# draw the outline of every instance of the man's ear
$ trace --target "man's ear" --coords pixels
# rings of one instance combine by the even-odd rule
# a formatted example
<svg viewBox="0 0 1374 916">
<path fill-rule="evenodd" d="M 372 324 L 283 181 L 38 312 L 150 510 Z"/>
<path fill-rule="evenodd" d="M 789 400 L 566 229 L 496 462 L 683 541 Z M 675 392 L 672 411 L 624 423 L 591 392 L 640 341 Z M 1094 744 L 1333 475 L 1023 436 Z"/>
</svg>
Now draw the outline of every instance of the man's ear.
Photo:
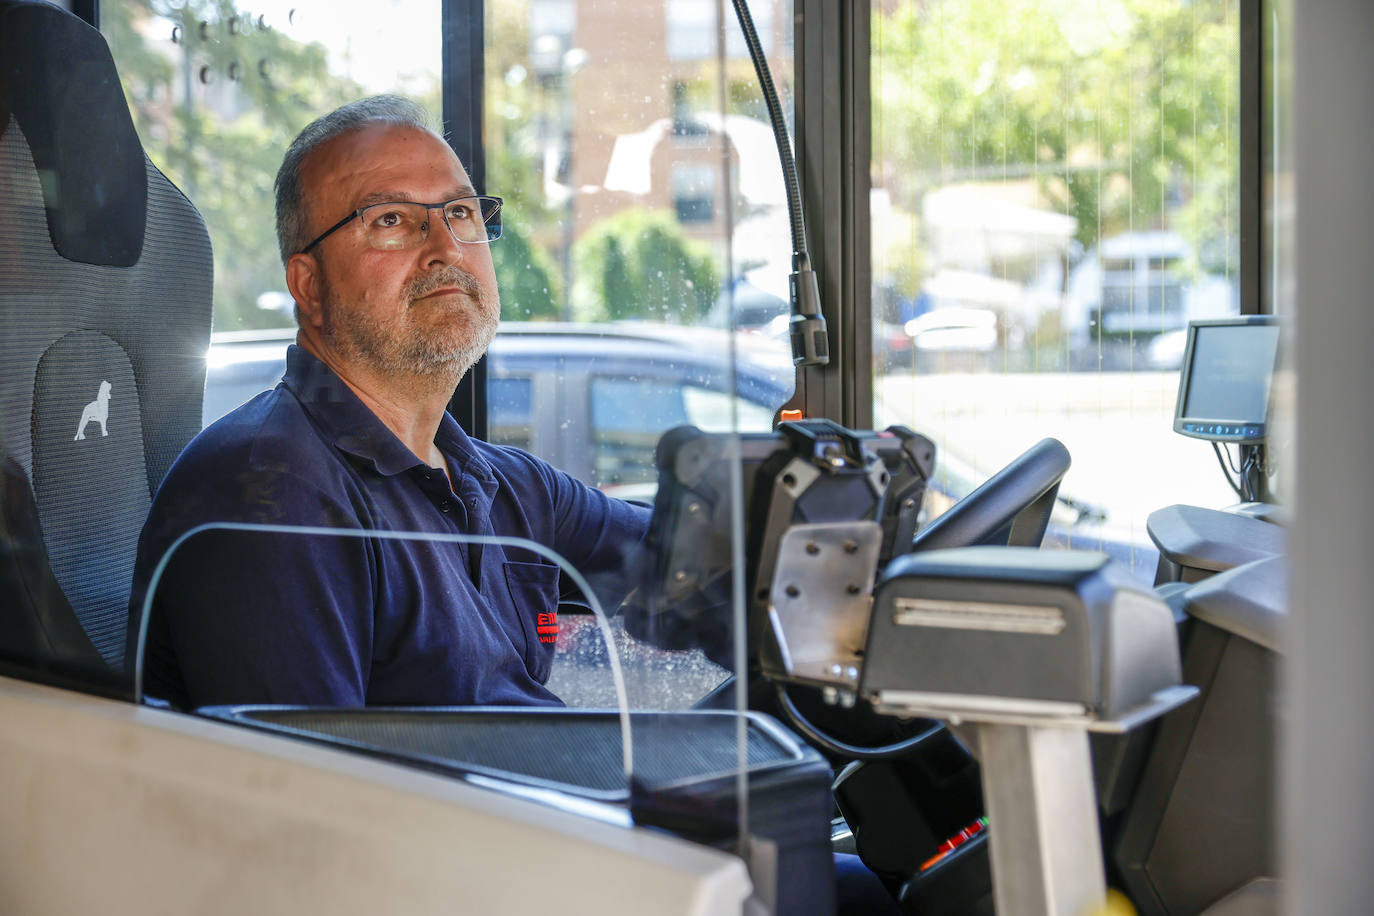
<svg viewBox="0 0 1374 916">
<path fill-rule="evenodd" d="M 320 327 L 322 323 L 321 306 L 321 265 L 314 256 L 306 253 L 298 253 L 291 256 L 286 265 L 286 279 L 288 290 L 296 303 L 301 326 Z"/>
</svg>

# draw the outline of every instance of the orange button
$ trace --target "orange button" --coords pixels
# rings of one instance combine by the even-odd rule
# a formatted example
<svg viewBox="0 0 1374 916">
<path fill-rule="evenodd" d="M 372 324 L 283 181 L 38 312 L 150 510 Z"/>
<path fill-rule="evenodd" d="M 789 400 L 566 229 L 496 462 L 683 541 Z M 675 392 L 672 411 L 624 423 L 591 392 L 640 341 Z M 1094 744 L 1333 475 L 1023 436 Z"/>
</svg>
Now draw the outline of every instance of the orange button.
<svg viewBox="0 0 1374 916">
<path fill-rule="evenodd" d="M 799 421 L 804 418 L 803 411 L 799 409 L 785 409 L 780 412 L 780 422 Z"/>
</svg>

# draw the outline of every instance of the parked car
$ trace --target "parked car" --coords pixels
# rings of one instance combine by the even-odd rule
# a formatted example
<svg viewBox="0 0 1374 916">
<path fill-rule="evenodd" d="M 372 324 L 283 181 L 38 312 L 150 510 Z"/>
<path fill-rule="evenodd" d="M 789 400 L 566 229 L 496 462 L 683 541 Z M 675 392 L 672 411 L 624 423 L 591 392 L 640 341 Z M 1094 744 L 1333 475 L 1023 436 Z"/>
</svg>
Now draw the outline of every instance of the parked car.
<svg viewBox="0 0 1374 916">
<path fill-rule="evenodd" d="M 950 371 L 962 369 L 970 370 L 988 367 L 992 355 L 999 350 L 998 314 L 990 309 L 955 306 L 948 306 L 927 311 L 905 323 L 904 330 L 911 339 L 918 367 Z"/>
<path fill-rule="evenodd" d="M 780 316 L 785 318 L 790 315 L 791 306 L 789 301 L 756 285 L 743 275 L 734 279 L 733 288 L 725 287 L 705 318 L 704 324 L 710 327 L 722 329 L 732 328 L 743 331 L 761 332 Z"/>
<path fill-rule="evenodd" d="M 503 323 L 488 352 L 489 441 L 524 448 L 583 480 L 620 495 L 641 496 L 652 491 L 654 480 L 653 452 L 659 436 L 668 428 L 689 423 L 708 430 L 768 430 L 775 412 L 793 394 L 794 370 L 786 345 L 754 335 L 734 334 L 734 417 L 730 395 L 731 335 L 722 330 L 641 323 L 605 324 Z M 295 340 L 294 328 L 215 334 L 208 354 L 203 423 L 207 425 L 261 391 L 272 388 L 284 373 L 286 348 Z"/>
</svg>

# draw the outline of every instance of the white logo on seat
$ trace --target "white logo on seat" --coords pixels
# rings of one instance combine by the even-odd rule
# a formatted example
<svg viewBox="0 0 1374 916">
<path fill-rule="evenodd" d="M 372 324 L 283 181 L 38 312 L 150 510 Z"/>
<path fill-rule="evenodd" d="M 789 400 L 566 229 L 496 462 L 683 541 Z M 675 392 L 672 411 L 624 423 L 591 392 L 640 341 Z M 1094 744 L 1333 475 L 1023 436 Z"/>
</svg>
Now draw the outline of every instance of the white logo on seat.
<svg viewBox="0 0 1374 916">
<path fill-rule="evenodd" d="M 74 441 L 85 440 L 84 430 L 88 424 L 94 422 L 99 424 L 102 436 L 108 436 L 107 424 L 112 386 L 108 381 L 102 379 L 96 399 L 85 406 L 82 412 L 81 419 Z"/>
</svg>

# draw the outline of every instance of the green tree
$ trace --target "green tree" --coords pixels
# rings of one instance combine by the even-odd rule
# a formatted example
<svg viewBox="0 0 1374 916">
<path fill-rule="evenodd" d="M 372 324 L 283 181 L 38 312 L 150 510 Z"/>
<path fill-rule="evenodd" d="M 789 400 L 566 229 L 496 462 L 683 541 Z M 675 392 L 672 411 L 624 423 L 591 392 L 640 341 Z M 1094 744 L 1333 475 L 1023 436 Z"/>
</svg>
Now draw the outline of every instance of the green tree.
<svg viewBox="0 0 1374 916">
<path fill-rule="evenodd" d="M 561 298 L 555 282 L 556 268 L 550 255 L 542 249 L 531 245 L 523 231 L 509 222 L 504 222 L 501 239 L 490 245 L 501 299 L 501 316 L 503 320 L 523 321 L 557 319 Z"/>
<path fill-rule="evenodd" d="M 578 320 L 595 321 L 634 319 L 689 324 L 702 319 L 717 298 L 721 276 L 709 247 L 688 238 L 672 214 L 666 211 L 625 210 L 590 227 L 572 248 L 576 280 L 573 292 L 574 315 Z"/>
<path fill-rule="evenodd" d="M 530 15 L 527 3 L 513 0 L 487 5 L 485 52 L 485 149 L 488 192 L 503 196 L 505 220 L 502 239 L 492 247 L 502 298 L 502 315 L 509 320 L 537 320 L 558 318 L 563 297 L 562 274 L 554 254 L 564 244 L 558 221 L 567 214 L 556 213 L 546 204 L 539 167 L 542 155 L 535 112 L 540 104 L 540 91 L 528 69 Z"/>
<path fill-rule="evenodd" d="M 522 231 L 530 238 L 537 238 L 551 231 L 558 216 L 545 206 L 541 177 L 537 165 L 542 154 L 535 115 L 540 105 L 540 91 L 528 70 L 530 41 L 528 25 L 530 17 L 527 4 L 518 0 L 506 0 L 487 6 L 485 53 L 484 138 L 488 184 L 492 192 L 504 197 L 509 217 L 520 219 Z"/>
<path fill-rule="evenodd" d="M 1193 229 L 1198 247 L 1227 233 L 1225 183 L 1235 174 L 1238 34 L 1234 0 L 1116 0 L 1100 3 L 1077 0 L 940 0 L 900 5 L 874 23 L 874 131 L 887 152 L 883 182 L 905 209 L 918 214 L 921 195 L 929 188 L 956 181 L 1038 176 L 1040 192 L 1052 207 L 1078 218 L 1078 239 L 1086 246 L 1111 233 L 1160 224 L 1165 216 Z"/>
</svg>

